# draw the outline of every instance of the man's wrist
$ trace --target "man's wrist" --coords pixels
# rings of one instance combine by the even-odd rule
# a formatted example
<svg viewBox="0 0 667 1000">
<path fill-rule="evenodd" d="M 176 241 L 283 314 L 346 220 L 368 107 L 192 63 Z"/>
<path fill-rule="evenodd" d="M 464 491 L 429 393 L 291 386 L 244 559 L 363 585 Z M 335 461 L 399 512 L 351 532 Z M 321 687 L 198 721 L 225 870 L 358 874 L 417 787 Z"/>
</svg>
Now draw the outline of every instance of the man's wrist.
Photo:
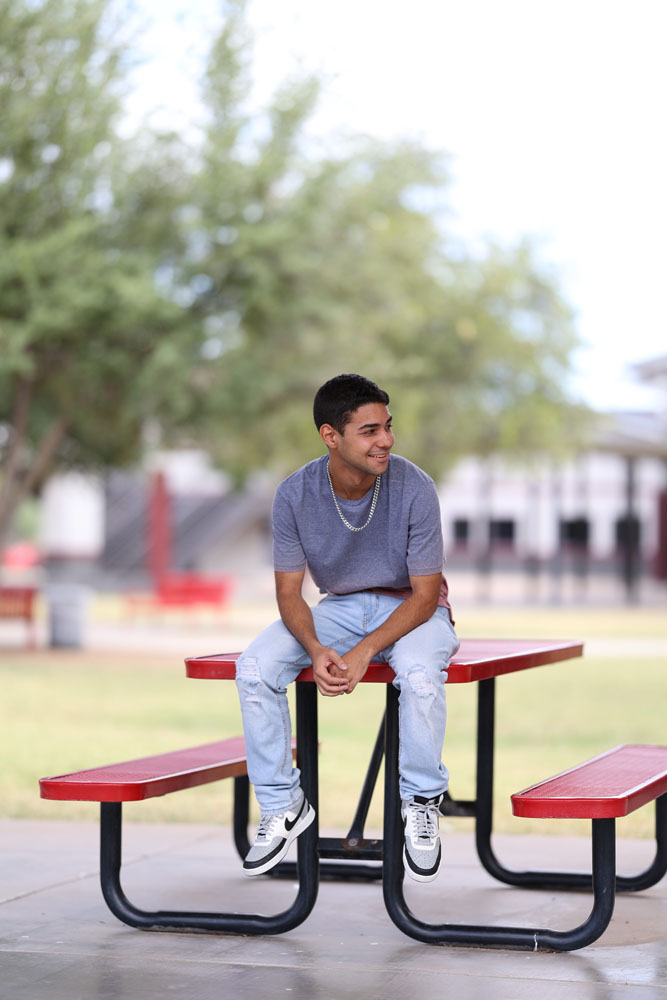
<svg viewBox="0 0 667 1000">
<path fill-rule="evenodd" d="M 314 639 L 302 641 L 302 644 L 305 650 L 308 654 L 312 663 L 316 657 L 324 648 L 317 638 L 316 636 Z"/>
<path fill-rule="evenodd" d="M 373 642 L 371 634 L 359 642 L 355 648 L 358 653 L 370 663 L 374 657 L 380 650 L 382 647 Z"/>
</svg>

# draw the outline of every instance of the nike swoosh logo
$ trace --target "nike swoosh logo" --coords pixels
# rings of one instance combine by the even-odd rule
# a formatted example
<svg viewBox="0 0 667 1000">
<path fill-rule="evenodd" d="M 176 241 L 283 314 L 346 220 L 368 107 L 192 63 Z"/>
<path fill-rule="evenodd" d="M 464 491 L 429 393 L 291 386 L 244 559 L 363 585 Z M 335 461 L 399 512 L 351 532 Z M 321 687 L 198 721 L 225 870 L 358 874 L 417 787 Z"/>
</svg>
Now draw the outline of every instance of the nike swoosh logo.
<svg viewBox="0 0 667 1000">
<path fill-rule="evenodd" d="M 295 825 L 298 821 L 303 812 L 305 805 L 305 798 L 298 813 L 291 822 L 287 817 L 285 820 L 285 827 L 288 832 L 292 830 Z"/>
</svg>

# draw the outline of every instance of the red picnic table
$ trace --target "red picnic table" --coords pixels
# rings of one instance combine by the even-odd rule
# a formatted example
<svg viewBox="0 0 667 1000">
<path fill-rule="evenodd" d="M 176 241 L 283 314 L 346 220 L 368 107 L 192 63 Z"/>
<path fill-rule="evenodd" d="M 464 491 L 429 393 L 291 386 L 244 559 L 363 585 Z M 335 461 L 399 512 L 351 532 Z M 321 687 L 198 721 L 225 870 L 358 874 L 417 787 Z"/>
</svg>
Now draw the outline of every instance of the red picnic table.
<svg viewBox="0 0 667 1000">
<path fill-rule="evenodd" d="M 297 867 L 283 862 L 274 873 L 299 876 L 299 890 L 293 906 L 282 914 L 266 918 L 265 932 L 274 933 L 303 921 L 316 901 L 321 858 L 323 874 L 344 878 L 382 878 L 385 904 L 392 921 L 409 936 L 432 943 L 527 946 L 539 936 L 541 946 L 579 947 L 587 935 L 598 935 L 594 928 L 596 904 L 588 922 L 571 931 L 492 927 L 484 925 L 426 924 L 411 913 L 403 894 L 402 830 L 398 784 L 398 691 L 393 687 L 394 673 L 386 663 L 371 663 L 362 683 L 386 684 L 386 711 L 368 768 L 357 810 L 346 838 L 320 838 L 316 820 L 299 838 Z M 463 639 L 458 653 L 450 663 L 446 684 L 478 683 L 478 701 L 476 747 L 476 793 L 473 801 L 455 801 L 447 796 L 441 808 L 443 815 L 474 817 L 477 852 L 486 871 L 507 884 L 535 888 L 595 888 L 594 879 L 585 873 L 514 871 L 501 864 L 491 846 L 494 764 L 495 710 L 496 677 L 565 661 L 583 654 L 582 642 L 563 640 Z M 310 666 L 298 675 L 296 687 L 297 760 L 306 797 L 318 811 L 318 744 L 317 693 Z M 187 677 L 197 679 L 234 680 L 239 653 L 223 653 L 185 659 Z M 365 839 L 363 829 L 383 754 L 386 759 L 385 773 L 383 841 Z M 234 828 L 236 843 L 241 856 L 248 850 L 247 826 L 248 816 L 247 797 L 235 796 Z M 244 933 L 244 920 L 255 921 L 240 914 L 233 928 Z M 619 888 L 634 889 L 633 878 L 619 879 Z M 614 878 L 613 868 L 604 875 Z"/>
<path fill-rule="evenodd" d="M 297 898 L 280 914 L 141 909 L 129 901 L 121 885 L 122 847 L 122 804 L 230 777 L 234 780 L 234 840 L 242 858 L 247 852 L 250 790 L 244 741 L 241 737 L 39 780 L 42 798 L 100 801 L 100 879 L 104 897 L 113 914 L 129 925 L 149 930 L 191 930 L 243 934 L 278 934 L 299 926 L 311 912 L 318 894 L 320 873 L 336 878 L 382 878 L 384 902 L 391 920 L 406 934 L 422 942 L 569 950 L 590 944 L 602 934 L 612 918 L 616 890 L 635 891 L 651 887 L 667 874 L 667 745 L 622 745 L 512 795 L 513 813 L 518 816 L 588 817 L 592 820 L 591 872 L 514 871 L 501 864 L 491 848 L 496 677 L 564 661 L 582 654 L 582 644 L 574 641 L 464 640 L 449 669 L 447 683 L 478 683 L 476 798 L 470 801 L 456 801 L 447 796 L 439 808 L 444 815 L 474 817 L 478 855 L 488 872 L 507 884 L 531 888 L 592 890 L 593 904 L 588 918 L 569 931 L 524 927 L 426 923 L 411 913 L 403 894 L 403 836 L 398 780 L 398 694 L 391 669 L 384 663 L 371 664 L 363 682 L 385 684 L 386 712 L 372 754 L 354 818 L 346 838 L 319 837 L 317 817 L 297 841 L 297 863 L 283 862 L 267 874 L 298 876 Z M 296 754 L 305 795 L 318 811 L 318 698 L 310 667 L 300 673 L 296 685 Z M 656 803 L 656 855 L 648 868 L 632 876 L 615 874 L 615 820 L 648 803 Z M 238 653 L 186 659 L 187 675 L 191 678 L 233 680 Z M 386 759 L 384 786 L 384 829 L 382 841 L 364 837 L 364 826 L 383 755 Z"/>
</svg>

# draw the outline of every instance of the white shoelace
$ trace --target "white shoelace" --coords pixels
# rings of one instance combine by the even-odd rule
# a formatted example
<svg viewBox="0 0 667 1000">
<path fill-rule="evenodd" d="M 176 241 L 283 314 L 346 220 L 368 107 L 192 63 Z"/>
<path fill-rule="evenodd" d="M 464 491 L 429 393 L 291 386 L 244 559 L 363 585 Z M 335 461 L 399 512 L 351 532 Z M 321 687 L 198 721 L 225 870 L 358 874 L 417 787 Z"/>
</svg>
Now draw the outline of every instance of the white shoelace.
<svg viewBox="0 0 667 1000">
<path fill-rule="evenodd" d="M 256 839 L 272 840 L 273 831 L 278 820 L 278 816 L 270 814 L 262 815 L 261 814 L 256 835 Z"/>
<path fill-rule="evenodd" d="M 413 840 L 418 840 L 425 839 L 430 841 L 438 834 L 437 809 L 433 804 L 427 804 L 413 803 L 409 809 L 409 814 L 411 821 L 411 827 L 410 834 Z"/>
</svg>

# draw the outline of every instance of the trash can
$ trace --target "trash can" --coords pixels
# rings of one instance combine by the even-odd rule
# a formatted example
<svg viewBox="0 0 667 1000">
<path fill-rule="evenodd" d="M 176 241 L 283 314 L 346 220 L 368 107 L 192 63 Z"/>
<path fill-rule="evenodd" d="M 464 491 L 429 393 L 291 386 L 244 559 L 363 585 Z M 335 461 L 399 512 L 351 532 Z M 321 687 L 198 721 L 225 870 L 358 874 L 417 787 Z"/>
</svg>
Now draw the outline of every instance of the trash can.
<svg viewBox="0 0 667 1000">
<path fill-rule="evenodd" d="M 47 598 L 49 609 L 49 643 L 50 647 L 71 648 L 81 648 L 83 644 L 85 619 L 88 596 L 88 588 L 78 585 L 65 583 L 50 586 L 47 591 Z"/>
</svg>

